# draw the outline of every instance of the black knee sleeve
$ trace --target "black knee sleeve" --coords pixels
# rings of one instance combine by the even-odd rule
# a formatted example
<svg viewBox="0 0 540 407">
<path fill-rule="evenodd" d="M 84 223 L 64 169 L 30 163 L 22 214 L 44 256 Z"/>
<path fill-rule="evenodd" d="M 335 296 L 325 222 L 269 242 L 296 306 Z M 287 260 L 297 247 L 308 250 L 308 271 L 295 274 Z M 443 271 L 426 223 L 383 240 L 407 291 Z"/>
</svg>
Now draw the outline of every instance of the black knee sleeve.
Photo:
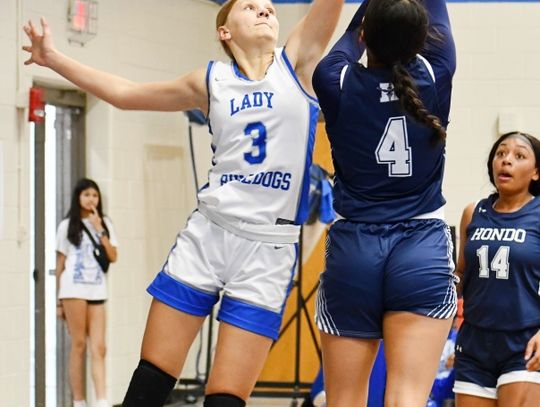
<svg viewBox="0 0 540 407">
<path fill-rule="evenodd" d="M 246 402 L 240 398 L 234 395 L 225 393 L 218 393 L 214 394 L 210 394 L 205 396 L 203 407 L 246 407 Z"/>
<path fill-rule="evenodd" d="M 176 383 L 177 379 L 173 377 L 151 363 L 145 360 L 140 360 L 139 364 L 134 372 L 121 407 L 162 407 L 165 403 L 169 394 Z"/>
</svg>

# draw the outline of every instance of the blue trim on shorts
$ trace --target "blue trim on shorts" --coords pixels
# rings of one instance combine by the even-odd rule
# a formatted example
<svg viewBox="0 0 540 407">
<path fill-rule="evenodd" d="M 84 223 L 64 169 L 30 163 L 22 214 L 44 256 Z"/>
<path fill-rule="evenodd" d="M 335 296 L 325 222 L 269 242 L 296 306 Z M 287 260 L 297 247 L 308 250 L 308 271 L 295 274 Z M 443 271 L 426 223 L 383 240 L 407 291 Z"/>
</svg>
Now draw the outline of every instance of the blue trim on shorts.
<svg viewBox="0 0 540 407">
<path fill-rule="evenodd" d="M 219 298 L 218 294 L 212 294 L 196 289 L 181 282 L 173 278 L 161 270 L 147 289 L 148 293 L 158 300 L 180 311 L 197 316 L 205 316 L 209 315 L 213 307 L 217 302 Z"/>
<path fill-rule="evenodd" d="M 456 312 L 456 294 L 448 227 L 444 221 L 436 219 L 406 221 L 387 224 L 372 224 L 341 220 L 332 225 L 328 234 L 325 272 L 321 276 L 319 292 L 317 299 L 317 325 L 323 332 L 334 335 L 364 338 L 381 338 L 384 313 L 391 311 L 404 311 L 440 319 L 450 319 Z"/>
<path fill-rule="evenodd" d="M 455 365 L 456 381 L 475 384 L 482 387 L 494 389 L 498 387 L 501 376 L 514 372 L 526 371 L 526 362 L 523 357 L 527 344 L 531 337 L 535 335 L 540 327 L 535 326 L 522 329 L 508 331 L 487 329 L 472 325 L 466 319 L 460 328 L 456 341 Z"/>
<path fill-rule="evenodd" d="M 294 245 L 295 251 L 295 261 L 294 259 L 293 265 L 291 269 L 291 275 L 288 287 L 287 288 L 285 299 L 283 303 L 281 312 L 281 316 L 283 316 L 285 309 L 287 300 L 291 292 L 294 285 L 295 270 L 299 259 L 299 243 L 295 243 Z"/>
<path fill-rule="evenodd" d="M 287 300 L 292 290 L 294 283 L 295 270 L 299 257 L 299 243 L 294 243 L 295 253 L 295 260 L 291 269 L 291 276 L 280 313 L 278 313 L 265 309 L 253 304 L 249 304 L 242 301 L 225 296 L 223 298 L 217 319 L 230 324 L 254 333 L 269 337 L 274 340 L 278 339 L 283 316 Z M 261 323 L 253 321 L 260 321 Z"/>
<path fill-rule="evenodd" d="M 299 243 L 294 243 L 295 253 L 295 259 L 292 266 L 291 270 L 291 274 L 289 282 L 287 289 L 285 298 L 282 305 L 280 315 L 281 321 L 283 320 L 283 316 L 286 308 L 287 301 L 294 286 L 294 280 L 296 267 L 299 259 Z M 281 327 L 281 322 L 278 328 L 278 332 L 276 333 L 277 337 L 276 340 L 280 336 L 282 332 L 279 332 Z"/>
<path fill-rule="evenodd" d="M 278 332 L 281 324 L 282 316 L 281 314 L 232 298 L 224 296 L 221 305 L 217 318 L 219 320 L 230 324 L 245 330 L 264 336 L 269 337 L 276 341 L 278 336 Z"/>
</svg>

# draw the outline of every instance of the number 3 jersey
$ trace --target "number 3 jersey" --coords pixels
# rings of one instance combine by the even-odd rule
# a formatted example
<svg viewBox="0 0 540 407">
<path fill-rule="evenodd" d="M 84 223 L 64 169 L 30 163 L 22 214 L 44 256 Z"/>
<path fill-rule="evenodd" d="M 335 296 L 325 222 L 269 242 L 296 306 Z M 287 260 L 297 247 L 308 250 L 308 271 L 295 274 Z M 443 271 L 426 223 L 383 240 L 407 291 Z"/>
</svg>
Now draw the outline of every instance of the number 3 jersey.
<svg viewBox="0 0 540 407">
<path fill-rule="evenodd" d="M 298 240 L 299 226 L 307 215 L 310 165 L 317 119 L 319 110 L 317 100 L 304 93 L 283 48 L 275 49 L 274 59 L 262 80 L 250 80 L 241 73 L 235 63 L 210 62 L 207 72 L 207 83 L 209 98 L 209 127 L 212 135 L 213 165 L 209 173 L 209 182 L 199 193 L 199 210 L 214 222 L 235 233 L 258 240 L 291 243 Z"/>
<path fill-rule="evenodd" d="M 464 317 L 467 322 L 478 327 L 495 330 L 517 330 L 540 325 L 540 198 L 535 198 L 515 213 L 498 213 L 492 207 L 498 195 L 494 194 L 478 203 L 475 208 L 471 221 L 466 231 L 467 239 L 465 244 L 464 303 Z"/>
</svg>

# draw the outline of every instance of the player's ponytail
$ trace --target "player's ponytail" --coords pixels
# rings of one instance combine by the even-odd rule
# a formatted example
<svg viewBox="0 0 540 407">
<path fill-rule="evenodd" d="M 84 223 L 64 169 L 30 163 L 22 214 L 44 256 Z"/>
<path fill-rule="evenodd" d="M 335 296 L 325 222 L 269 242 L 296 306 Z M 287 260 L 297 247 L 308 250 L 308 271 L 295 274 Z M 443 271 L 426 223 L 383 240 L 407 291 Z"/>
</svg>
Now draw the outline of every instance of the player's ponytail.
<svg viewBox="0 0 540 407">
<path fill-rule="evenodd" d="M 434 129 L 434 138 L 436 142 L 446 140 L 446 131 L 439 118 L 429 113 L 420 98 L 413 80 L 405 67 L 424 47 L 428 35 L 429 23 L 427 12 L 419 0 L 371 0 L 367 8 L 361 28 L 366 46 L 377 61 L 391 69 L 393 73 L 394 90 L 405 112 L 415 120 Z"/>
<path fill-rule="evenodd" d="M 404 66 L 400 62 L 393 64 L 393 77 L 394 91 L 399 100 L 404 111 L 410 115 L 413 119 L 434 129 L 434 134 L 437 141 L 444 141 L 446 137 L 446 130 L 442 125 L 438 117 L 429 113 L 424 104 L 418 95 L 416 86 L 412 78 Z"/>
</svg>

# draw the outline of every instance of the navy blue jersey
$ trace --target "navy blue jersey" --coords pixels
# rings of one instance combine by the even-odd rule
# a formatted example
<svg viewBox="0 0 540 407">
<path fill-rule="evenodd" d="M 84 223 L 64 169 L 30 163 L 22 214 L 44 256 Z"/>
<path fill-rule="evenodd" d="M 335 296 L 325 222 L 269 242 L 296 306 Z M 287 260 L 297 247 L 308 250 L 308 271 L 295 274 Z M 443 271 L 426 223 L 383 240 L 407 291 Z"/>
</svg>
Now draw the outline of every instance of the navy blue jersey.
<svg viewBox="0 0 540 407">
<path fill-rule="evenodd" d="M 498 213 L 492 207 L 498 195 L 492 195 L 477 204 L 470 223 L 466 230 L 467 240 L 465 246 L 465 265 L 463 293 L 464 301 L 464 317 L 467 322 L 478 327 L 495 330 L 517 330 L 540 325 L 540 198 L 536 198 L 514 213 Z"/>
<path fill-rule="evenodd" d="M 387 68 L 366 68 L 357 61 L 363 49 L 356 30 L 361 20 L 368 1 L 364 1 L 346 32 L 318 66 L 314 75 L 313 84 L 326 120 L 326 128 L 331 144 L 335 169 L 334 208 L 342 217 L 359 222 L 386 223 L 410 219 L 419 215 L 435 211 L 446 203 L 441 191 L 444 166 L 445 143 L 434 144 L 432 128 L 417 123 L 405 113 L 393 91 L 392 72 Z M 418 89 L 418 93 L 428 111 L 440 118 L 442 125 L 447 126 L 450 103 L 451 81 L 455 68 L 455 52 L 445 2 L 439 0 L 427 2 L 431 28 L 436 26 L 443 39 L 429 42 L 425 49 L 406 66 Z"/>
</svg>

